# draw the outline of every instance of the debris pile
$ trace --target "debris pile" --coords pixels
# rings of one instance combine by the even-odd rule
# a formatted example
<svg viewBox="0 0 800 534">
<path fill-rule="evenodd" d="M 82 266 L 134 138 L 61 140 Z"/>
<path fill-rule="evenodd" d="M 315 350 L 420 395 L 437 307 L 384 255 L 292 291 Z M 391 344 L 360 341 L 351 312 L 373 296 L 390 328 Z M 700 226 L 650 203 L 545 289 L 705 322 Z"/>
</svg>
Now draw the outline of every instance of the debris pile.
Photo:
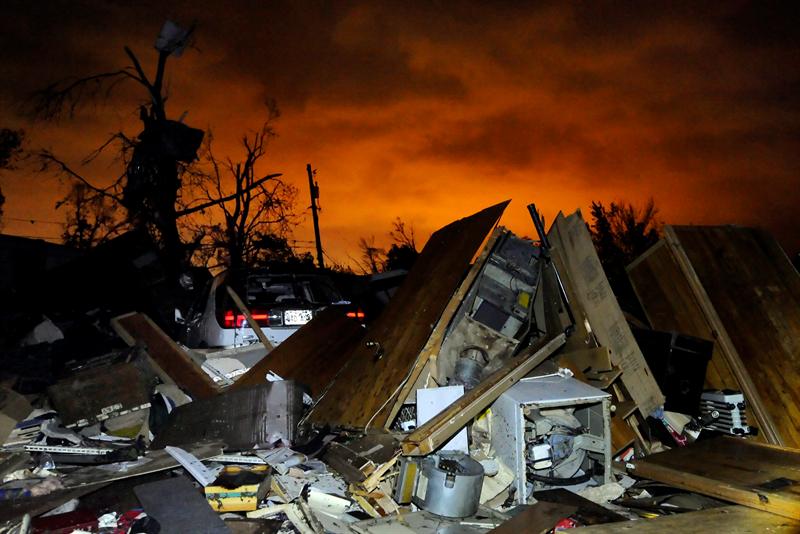
<svg viewBox="0 0 800 534">
<path fill-rule="evenodd" d="M 40 321 L 23 331 L 13 329 L 22 320 L 5 314 L 0 392 L 0 532 L 221 533 L 547 532 L 578 528 L 609 533 L 619 528 L 667 530 L 706 524 L 718 530 L 747 523 L 755 529 L 800 528 L 800 451 L 787 448 L 800 446 L 798 379 L 800 279 L 768 235 L 747 229 L 667 227 L 664 240 L 629 267 L 630 278 L 650 326 L 624 314 L 606 277 L 580 212 L 558 216 L 547 233 L 535 206 L 528 206 L 537 240 L 521 237 L 497 225 L 508 201 L 449 224 L 432 235 L 413 268 L 381 313 L 364 324 L 335 305 L 313 312 L 313 319 L 277 345 L 266 337 L 247 308 L 249 301 L 228 290 L 247 322 L 257 335 L 251 344 L 215 351 L 189 349 L 168 316 L 187 295 L 159 299 L 163 280 L 154 257 L 135 239 L 66 264 L 52 280 L 79 279 L 88 288 L 86 302 L 75 285 L 50 290 Z M 103 270 L 112 261 L 122 281 Z M 105 273 L 90 281 L 84 272 Z M 26 312 L 37 309 L 28 295 Z M 719 257 L 704 257 L 711 246 Z"/>
</svg>

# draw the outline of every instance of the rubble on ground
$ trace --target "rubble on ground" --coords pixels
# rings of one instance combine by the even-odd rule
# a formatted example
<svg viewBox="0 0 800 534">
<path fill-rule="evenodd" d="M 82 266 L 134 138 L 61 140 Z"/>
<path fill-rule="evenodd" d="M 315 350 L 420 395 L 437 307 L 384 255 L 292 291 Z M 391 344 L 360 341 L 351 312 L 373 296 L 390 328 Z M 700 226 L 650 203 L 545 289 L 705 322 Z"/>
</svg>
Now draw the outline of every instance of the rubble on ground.
<svg viewBox="0 0 800 534">
<path fill-rule="evenodd" d="M 326 309 L 276 347 L 260 332 L 243 299 L 230 292 L 261 342 L 213 351 L 183 346 L 169 312 L 191 295 L 167 293 L 157 261 L 140 236 L 131 236 L 58 267 L 57 275 L 36 291 L 3 322 L 5 347 L 0 350 L 0 533 L 289 533 L 377 534 L 381 533 L 615 531 L 622 522 L 631 531 L 704 528 L 728 531 L 740 525 L 791 532 L 800 527 L 800 464 L 797 387 L 800 370 L 800 279 L 769 235 L 743 228 L 667 227 L 664 240 L 629 267 L 631 282 L 651 327 L 624 314 L 606 277 L 581 214 L 559 215 L 546 234 L 535 206 L 529 206 L 536 239 L 523 238 L 498 225 L 508 201 L 449 224 L 433 234 L 405 280 L 380 313 L 365 324 L 334 306 Z M 37 308 L 32 296 L 46 291 L 53 297 Z M 748 307 L 738 312 L 730 306 L 735 294 Z M 719 265 L 706 255 L 711 247 L 722 251 Z"/>
</svg>

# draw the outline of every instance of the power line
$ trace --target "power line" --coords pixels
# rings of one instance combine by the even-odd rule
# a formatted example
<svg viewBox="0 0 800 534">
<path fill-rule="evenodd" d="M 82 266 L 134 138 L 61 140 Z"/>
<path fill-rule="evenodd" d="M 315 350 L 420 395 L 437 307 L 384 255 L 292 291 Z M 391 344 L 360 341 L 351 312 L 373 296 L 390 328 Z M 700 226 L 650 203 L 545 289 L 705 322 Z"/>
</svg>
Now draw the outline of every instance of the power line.
<svg viewBox="0 0 800 534">
<path fill-rule="evenodd" d="M 32 219 L 13 217 L 4 217 L 5 220 L 15 221 L 22 222 L 26 222 L 32 224 L 39 224 L 37 223 L 46 224 L 50 224 L 62 226 L 66 223 L 62 222 L 52 221 L 47 220 Z"/>
</svg>

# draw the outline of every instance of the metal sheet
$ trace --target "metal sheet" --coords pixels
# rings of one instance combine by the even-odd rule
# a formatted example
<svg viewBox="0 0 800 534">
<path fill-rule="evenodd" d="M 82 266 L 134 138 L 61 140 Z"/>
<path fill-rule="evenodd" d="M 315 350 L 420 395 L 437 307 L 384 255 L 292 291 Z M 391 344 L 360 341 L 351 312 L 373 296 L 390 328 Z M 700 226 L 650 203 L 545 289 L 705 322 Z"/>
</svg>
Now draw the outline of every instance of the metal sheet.
<svg viewBox="0 0 800 534">
<path fill-rule="evenodd" d="M 166 427 L 158 433 L 153 443 L 153 448 L 162 448 L 169 444 L 177 446 L 203 441 L 223 441 L 226 445 L 226 450 L 246 450 L 270 445 L 281 439 L 292 442 L 302 410 L 302 391 L 291 381 L 270 382 L 236 391 L 228 391 L 214 398 L 198 400 L 175 409 L 172 413 Z"/>
<path fill-rule="evenodd" d="M 179 532 L 190 532 L 196 534 L 222 534 L 231 532 L 222 519 L 214 512 L 198 489 L 184 475 L 155 482 L 140 485 L 134 488 L 134 492 L 141 503 L 145 512 L 157 520 L 161 527 L 161 531 L 166 533 Z"/>
</svg>

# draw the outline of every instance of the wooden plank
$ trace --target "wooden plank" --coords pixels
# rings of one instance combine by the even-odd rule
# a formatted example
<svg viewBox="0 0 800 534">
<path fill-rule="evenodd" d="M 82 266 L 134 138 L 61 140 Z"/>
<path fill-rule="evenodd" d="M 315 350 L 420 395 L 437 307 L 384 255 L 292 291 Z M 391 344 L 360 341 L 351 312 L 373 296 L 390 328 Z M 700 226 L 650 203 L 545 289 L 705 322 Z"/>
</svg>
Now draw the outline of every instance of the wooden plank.
<svg viewBox="0 0 800 534">
<path fill-rule="evenodd" d="M 716 439 L 697 442 L 688 447 L 678 448 L 652 455 L 630 463 L 629 471 L 637 476 L 650 478 L 670 485 L 794 519 L 800 519 L 800 450 L 765 445 L 739 438 L 723 437 Z M 787 482 L 784 486 L 782 480 Z"/>
<path fill-rule="evenodd" d="M 269 370 L 286 379 L 290 379 L 310 387 L 312 395 L 316 398 L 327 388 L 346 363 L 349 352 L 360 343 L 365 331 L 359 321 L 347 317 L 340 308 L 332 307 L 323 311 L 268 354 L 232 385 L 230 389 L 235 390 L 263 383 Z"/>
<path fill-rule="evenodd" d="M 554 250 L 558 250 L 559 271 L 565 284 L 572 285 L 574 297 L 570 304 L 581 311 L 576 316 L 577 322 L 583 314 L 600 345 L 611 350 L 612 362 L 623 371 L 621 379 L 643 416 L 647 416 L 664 403 L 664 398 L 636 342 L 607 280 L 584 220 L 579 210 L 567 217 L 559 213 L 548 234 Z"/>
<path fill-rule="evenodd" d="M 787 534 L 800 532 L 800 522 L 772 514 L 742 506 L 726 506 L 711 509 L 619 523 L 611 523 L 578 528 L 569 531 L 578 534 L 614 534 L 623 533 L 646 534 L 660 534 L 670 532 L 687 534 L 715 532 L 729 534 L 761 534 L 767 532 L 775 534 Z"/>
<path fill-rule="evenodd" d="M 348 356 L 348 363 L 310 414 L 308 421 L 315 424 L 330 424 L 355 427 L 383 427 L 387 424 L 390 402 L 409 378 L 420 351 L 424 348 L 445 308 L 469 269 L 470 263 L 487 236 L 497 223 L 507 205 L 506 201 L 448 225 L 434 233 L 427 243 L 404 282 L 382 313 L 365 333 L 364 342 L 355 347 Z"/>
<path fill-rule="evenodd" d="M 498 238 L 505 233 L 505 229 L 497 227 L 488 238 L 478 259 L 474 261 L 471 268 L 455 293 L 447 304 L 432 333 L 419 355 L 410 376 L 397 396 L 394 404 L 386 420 L 385 427 L 388 429 L 405 401 L 414 390 L 424 368 L 428 362 L 435 358 L 441 348 L 446 330 L 470 288 L 482 269 Z"/>
<path fill-rule="evenodd" d="M 132 346 L 139 344 L 143 345 L 148 354 L 163 371 L 179 386 L 184 389 L 192 396 L 196 398 L 208 398 L 217 394 L 219 389 L 210 377 L 162 330 L 145 314 L 135 312 L 113 318 L 111 324 L 117 334 L 127 343 Z"/>
<path fill-rule="evenodd" d="M 553 529 L 557 522 L 572 515 L 579 509 L 574 505 L 546 502 L 542 501 L 532 505 L 524 505 L 522 511 L 489 532 L 495 534 L 517 534 L 525 532 L 530 534 L 539 533 L 546 533 Z"/>
<path fill-rule="evenodd" d="M 561 333 L 542 345 L 530 347 L 511 359 L 489 377 L 427 422 L 413 431 L 402 443 L 403 454 L 411 456 L 427 455 L 435 450 L 487 407 L 504 392 L 529 373 L 557 350 L 563 346 L 566 340 L 565 334 Z"/>
<path fill-rule="evenodd" d="M 270 342 L 268 338 L 256 321 L 243 301 L 231 286 L 226 285 L 226 289 L 229 295 L 240 312 L 244 315 L 247 322 L 250 327 L 256 334 L 260 341 L 268 351 L 274 350 L 274 345 Z"/>
</svg>

